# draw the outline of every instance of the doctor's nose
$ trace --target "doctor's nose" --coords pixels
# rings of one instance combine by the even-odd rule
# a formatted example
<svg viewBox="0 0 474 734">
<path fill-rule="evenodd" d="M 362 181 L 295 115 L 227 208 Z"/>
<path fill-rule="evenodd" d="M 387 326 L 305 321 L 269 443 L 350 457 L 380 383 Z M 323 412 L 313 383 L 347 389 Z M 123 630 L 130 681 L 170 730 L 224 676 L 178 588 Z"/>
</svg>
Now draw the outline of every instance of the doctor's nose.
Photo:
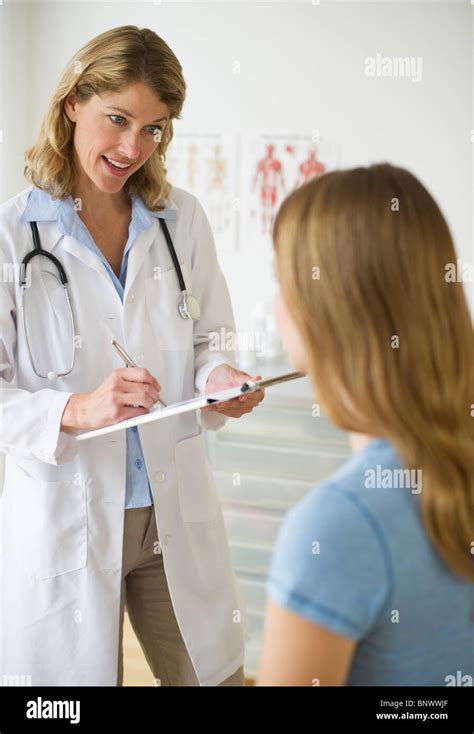
<svg viewBox="0 0 474 734">
<path fill-rule="evenodd" d="M 134 139 L 134 136 L 131 136 L 127 139 L 122 139 L 118 149 L 121 156 L 132 162 L 137 162 L 140 158 L 141 153 L 140 151 L 140 147 L 136 139 Z"/>
</svg>

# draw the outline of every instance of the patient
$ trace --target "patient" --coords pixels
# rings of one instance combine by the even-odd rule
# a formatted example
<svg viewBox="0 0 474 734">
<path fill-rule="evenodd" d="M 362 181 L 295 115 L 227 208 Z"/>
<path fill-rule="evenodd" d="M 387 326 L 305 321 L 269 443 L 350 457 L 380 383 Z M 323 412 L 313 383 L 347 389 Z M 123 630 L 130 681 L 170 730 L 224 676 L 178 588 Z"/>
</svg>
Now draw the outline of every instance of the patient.
<svg viewBox="0 0 474 734">
<path fill-rule="evenodd" d="M 279 534 L 267 582 L 268 600 L 259 685 L 472 685 L 474 673 L 474 344 L 472 327 L 462 283 L 445 276 L 457 259 L 447 224 L 431 195 L 410 172 L 387 164 L 330 173 L 303 185 L 284 200 L 274 225 L 275 267 L 280 286 L 275 303 L 277 320 L 292 366 L 309 374 L 317 402 L 332 422 L 349 433 L 354 455 L 337 472 L 310 491 L 286 516 Z"/>
</svg>

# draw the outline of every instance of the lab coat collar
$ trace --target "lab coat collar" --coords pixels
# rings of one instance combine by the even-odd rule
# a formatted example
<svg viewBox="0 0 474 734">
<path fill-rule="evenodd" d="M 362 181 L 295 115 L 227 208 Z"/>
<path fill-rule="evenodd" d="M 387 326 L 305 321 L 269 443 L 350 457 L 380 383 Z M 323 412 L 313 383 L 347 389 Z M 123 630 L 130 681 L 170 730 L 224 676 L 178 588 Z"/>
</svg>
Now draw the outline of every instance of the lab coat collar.
<svg viewBox="0 0 474 734">
<path fill-rule="evenodd" d="M 88 249 L 75 235 L 81 226 L 81 220 L 76 215 L 74 208 L 73 200 L 71 196 L 64 200 L 53 200 L 49 194 L 33 186 L 29 194 L 26 206 L 18 220 L 27 223 L 31 221 L 44 222 L 43 231 L 41 235 L 43 248 L 52 253 L 60 241 L 64 250 L 70 253 L 92 268 L 110 284 L 111 280 L 103 264 L 93 251 Z M 159 228 L 156 219 L 161 218 L 171 220 L 176 219 L 179 211 L 175 201 L 169 195 L 167 201 L 168 206 L 161 212 L 153 212 L 147 209 L 140 196 L 134 194 L 131 198 L 133 215 L 143 220 L 146 227 L 143 231 L 139 233 L 130 251 L 124 295 L 125 299 L 134 281 L 149 248 L 157 235 Z M 61 206 L 61 202 L 66 205 Z"/>
<path fill-rule="evenodd" d="M 56 222 L 59 232 L 54 241 L 48 242 L 48 249 L 51 253 L 62 237 L 75 237 L 82 223 L 76 215 L 72 195 L 62 200 L 52 198 L 50 194 L 32 185 L 25 208 L 18 221 L 27 222 L 35 221 L 40 222 Z M 152 211 L 147 208 L 139 195 L 131 194 L 133 216 L 138 217 L 143 223 L 143 229 L 149 229 L 153 224 L 153 218 L 162 218 L 166 220 L 176 220 L 179 210 L 177 204 L 169 194 L 166 208 L 161 211 Z"/>
</svg>

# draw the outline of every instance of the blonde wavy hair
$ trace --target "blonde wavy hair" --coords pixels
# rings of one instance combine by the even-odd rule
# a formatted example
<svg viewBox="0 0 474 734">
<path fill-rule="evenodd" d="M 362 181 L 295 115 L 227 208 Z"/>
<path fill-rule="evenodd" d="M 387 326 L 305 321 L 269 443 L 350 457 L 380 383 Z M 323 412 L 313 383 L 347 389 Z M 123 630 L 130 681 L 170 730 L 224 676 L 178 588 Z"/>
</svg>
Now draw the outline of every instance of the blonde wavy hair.
<svg viewBox="0 0 474 734">
<path fill-rule="evenodd" d="M 165 162 L 167 149 L 173 137 L 172 119 L 179 119 L 186 95 L 186 85 L 178 59 L 164 40 L 151 30 L 130 25 L 111 29 L 95 37 L 79 50 L 69 61 L 50 99 L 35 144 L 25 152 L 24 175 L 28 181 L 57 199 L 67 198 L 72 192 L 74 173 L 72 162 L 72 144 L 75 125 L 67 116 L 64 109 L 65 99 L 71 91 L 75 91 L 79 102 L 84 102 L 94 95 L 109 92 L 118 92 L 135 81 L 143 81 L 169 107 L 170 120 L 164 129 L 162 138 L 153 154 L 140 169 L 127 180 L 123 190 L 129 195 L 133 193 L 141 196 L 148 209 L 156 211 L 163 209 L 171 187 L 166 178 Z"/>
<path fill-rule="evenodd" d="M 456 254 L 449 228 L 435 201 L 418 179 L 406 170 L 386 163 L 369 167 L 330 172 L 301 186 L 284 201 L 275 220 L 273 236 L 277 270 L 284 299 L 304 343 L 309 373 L 316 395 L 329 418 L 342 429 L 386 438 L 394 445 L 406 467 L 422 469 L 423 484 L 420 496 L 422 520 L 429 538 L 450 569 L 463 577 L 474 581 L 474 342 L 472 325 L 462 282 L 446 282 L 447 264 L 456 262 Z"/>
</svg>

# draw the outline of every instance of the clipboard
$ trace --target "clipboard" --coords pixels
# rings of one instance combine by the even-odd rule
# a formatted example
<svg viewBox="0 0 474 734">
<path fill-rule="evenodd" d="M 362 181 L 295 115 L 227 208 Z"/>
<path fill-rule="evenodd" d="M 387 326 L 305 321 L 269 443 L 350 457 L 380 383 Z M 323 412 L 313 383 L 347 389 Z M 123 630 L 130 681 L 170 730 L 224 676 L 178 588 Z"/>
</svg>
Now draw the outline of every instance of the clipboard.
<svg viewBox="0 0 474 734">
<path fill-rule="evenodd" d="M 255 381 L 248 381 L 239 386 L 174 404 L 163 408 L 158 402 L 151 408 L 149 413 L 130 419 L 126 419 L 112 425 L 86 432 L 77 435 L 76 440 L 81 441 L 121 430 L 164 419 L 168 417 L 196 410 L 232 399 L 257 390 L 265 388 L 288 381 L 301 378 L 307 375 L 302 372 L 292 372 L 266 379 Z"/>
</svg>

